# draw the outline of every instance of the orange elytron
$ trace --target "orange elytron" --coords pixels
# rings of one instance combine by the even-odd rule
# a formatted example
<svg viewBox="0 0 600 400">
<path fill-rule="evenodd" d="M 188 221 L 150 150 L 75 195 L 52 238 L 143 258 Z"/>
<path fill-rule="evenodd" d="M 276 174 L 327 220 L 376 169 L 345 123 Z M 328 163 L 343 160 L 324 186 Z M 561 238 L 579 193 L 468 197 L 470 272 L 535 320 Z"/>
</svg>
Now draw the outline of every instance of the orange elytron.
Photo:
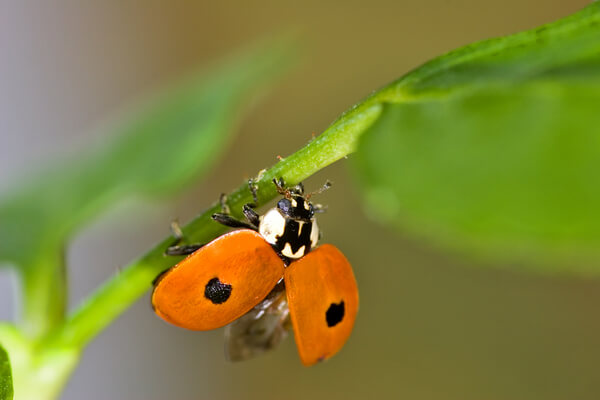
<svg viewBox="0 0 600 400">
<path fill-rule="evenodd" d="M 178 326 L 193 330 L 210 330 L 222 327 L 245 314 L 266 297 L 281 278 L 284 272 L 284 263 L 259 234 L 251 230 L 243 229 L 225 234 L 190 255 L 159 278 L 152 299 L 157 314 L 167 321 Z"/>
<path fill-rule="evenodd" d="M 318 247 L 319 231 L 314 214 L 322 211 L 321 207 L 307 201 L 312 194 L 305 196 L 302 184 L 287 190 L 281 180 L 273 180 L 283 197 L 276 206 L 261 216 L 254 212 L 253 205 L 247 204 L 242 208 L 248 222 L 236 220 L 227 213 L 214 214 L 212 219 L 231 227 L 242 228 L 226 234 L 205 245 L 172 246 L 167 250 L 168 254 L 191 254 L 156 279 L 152 300 L 153 308 L 160 317 L 175 325 L 192 330 L 212 330 L 226 325 L 226 355 L 231 360 L 243 360 L 275 347 L 285 336 L 291 324 L 294 331 L 299 354 L 303 364 L 308 366 L 331 357 L 341 349 L 351 333 L 358 309 L 358 288 L 349 262 L 337 248 L 329 244 Z M 256 189 L 250 181 L 250 187 L 256 204 Z"/>
<path fill-rule="evenodd" d="M 358 309 L 358 290 L 350 264 L 341 252 L 335 247 L 329 244 L 324 244 L 290 265 L 285 271 L 284 277 L 290 314 L 300 358 L 305 365 L 311 365 L 321 360 L 329 358 L 341 349 L 352 330 Z"/>
</svg>

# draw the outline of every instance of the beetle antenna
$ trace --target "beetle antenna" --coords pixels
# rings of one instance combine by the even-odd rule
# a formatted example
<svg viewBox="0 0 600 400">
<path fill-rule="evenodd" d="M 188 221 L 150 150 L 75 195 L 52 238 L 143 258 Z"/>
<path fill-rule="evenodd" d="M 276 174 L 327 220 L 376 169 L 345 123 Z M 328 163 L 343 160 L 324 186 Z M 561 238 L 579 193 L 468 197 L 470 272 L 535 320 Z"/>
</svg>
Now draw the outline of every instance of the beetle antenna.
<svg viewBox="0 0 600 400">
<path fill-rule="evenodd" d="M 280 177 L 279 179 L 273 178 L 273 180 L 272 180 L 276 187 L 277 192 L 282 195 L 289 199 L 290 197 L 291 199 L 291 193 L 289 189 L 285 188 L 285 184 L 283 178 Z"/>
<path fill-rule="evenodd" d="M 329 189 L 332 185 L 331 181 L 327 180 L 323 186 L 321 188 L 306 195 L 305 197 L 307 200 L 311 198 L 312 196 L 316 194 L 320 194 Z"/>
</svg>

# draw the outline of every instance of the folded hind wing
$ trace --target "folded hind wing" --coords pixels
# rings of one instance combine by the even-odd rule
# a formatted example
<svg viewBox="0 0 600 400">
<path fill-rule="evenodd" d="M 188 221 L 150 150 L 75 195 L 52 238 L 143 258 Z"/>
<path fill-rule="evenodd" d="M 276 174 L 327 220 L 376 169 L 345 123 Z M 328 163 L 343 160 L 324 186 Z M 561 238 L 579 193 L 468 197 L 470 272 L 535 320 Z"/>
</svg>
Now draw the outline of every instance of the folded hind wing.
<svg viewBox="0 0 600 400">
<path fill-rule="evenodd" d="M 288 332 L 291 328 L 291 323 L 289 319 L 289 314 L 285 290 L 282 282 L 270 293 L 268 297 L 243 316 L 225 327 L 225 356 L 230 361 L 243 361 L 254 357 L 274 348 L 287 337 Z"/>
</svg>

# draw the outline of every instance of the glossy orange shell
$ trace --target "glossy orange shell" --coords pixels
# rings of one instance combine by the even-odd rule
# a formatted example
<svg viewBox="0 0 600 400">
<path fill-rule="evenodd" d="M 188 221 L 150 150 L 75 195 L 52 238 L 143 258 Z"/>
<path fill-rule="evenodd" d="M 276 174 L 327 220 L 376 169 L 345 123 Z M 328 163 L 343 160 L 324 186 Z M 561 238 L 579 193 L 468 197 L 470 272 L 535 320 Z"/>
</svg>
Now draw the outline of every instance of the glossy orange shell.
<svg viewBox="0 0 600 400">
<path fill-rule="evenodd" d="M 246 229 L 242 229 L 225 234 L 204 246 L 167 271 L 157 282 L 152 297 L 152 304 L 157 314 L 170 323 L 190 330 L 209 330 L 218 328 L 228 324 L 248 312 L 267 296 L 284 274 L 284 264 L 269 244 L 256 232 Z M 216 277 L 224 284 L 231 285 L 231 292 L 228 299 L 219 304 L 215 304 L 204 295 L 207 283 Z"/>
<path fill-rule="evenodd" d="M 309 366 L 332 356 L 342 348 L 352 331 L 358 309 L 358 290 L 355 278 L 350 264 L 343 254 L 335 247 L 329 244 L 324 244 L 300 259 L 291 263 L 285 270 L 284 276 L 291 320 L 293 325 L 296 343 L 301 360 L 305 366 Z M 343 300 L 344 306 L 344 313 L 342 319 L 333 326 L 329 326 L 326 315 L 333 303 L 339 305 Z"/>
</svg>

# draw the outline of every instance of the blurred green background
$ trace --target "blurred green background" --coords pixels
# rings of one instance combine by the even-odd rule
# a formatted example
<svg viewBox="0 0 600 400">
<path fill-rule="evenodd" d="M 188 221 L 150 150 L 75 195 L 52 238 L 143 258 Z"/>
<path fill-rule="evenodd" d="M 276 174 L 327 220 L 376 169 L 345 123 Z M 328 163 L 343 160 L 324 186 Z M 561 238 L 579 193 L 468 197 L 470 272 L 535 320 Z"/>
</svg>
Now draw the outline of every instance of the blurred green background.
<svg viewBox="0 0 600 400">
<path fill-rule="evenodd" d="M 64 1 L 53 4 L 3 3 L 0 7 L 0 135 L 0 192 L 43 162 L 105 140 L 101 127 L 125 106 L 191 70 L 259 37 L 295 29 L 303 41 L 303 62 L 262 99 L 242 121 L 237 138 L 211 175 L 168 204 L 129 202 L 94 223 L 73 241 L 68 253 L 71 293 L 73 306 L 119 268 L 166 236 L 171 219 L 189 220 L 218 196 L 301 146 L 355 102 L 423 62 L 460 45 L 537 26 L 581 9 L 588 1 L 506 1 L 502 3 L 436 0 L 432 1 L 314 2 L 230 2 L 216 3 L 109 2 L 86 5 Z M 146 296 L 90 345 L 65 392 L 64 399 L 202 399 L 305 399 L 360 399 L 373 396 L 426 399 L 597 399 L 600 395 L 600 372 L 595 368 L 600 357 L 600 324 L 595 317 L 596 304 L 600 303 L 600 281 L 522 274 L 498 266 L 483 268 L 479 262 L 437 248 L 433 244 L 393 233 L 370 222 L 358 201 L 358 187 L 349 178 L 343 160 L 305 182 L 313 189 L 329 178 L 336 186 L 318 199 L 330 208 L 319 220 L 325 240 L 341 248 L 353 264 L 360 288 L 361 306 L 354 333 L 342 352 L 328 362 L 309 369 L 301 366 L 291 337 L 281 348 L 261 358 L 238 365 L 224 362 L 222 331 L 192 333 L 167 325 L 153 314 Z M 0 272 L 0 320 L 13 317 L 12 277 L 4 268 Z"/>
</svg>

